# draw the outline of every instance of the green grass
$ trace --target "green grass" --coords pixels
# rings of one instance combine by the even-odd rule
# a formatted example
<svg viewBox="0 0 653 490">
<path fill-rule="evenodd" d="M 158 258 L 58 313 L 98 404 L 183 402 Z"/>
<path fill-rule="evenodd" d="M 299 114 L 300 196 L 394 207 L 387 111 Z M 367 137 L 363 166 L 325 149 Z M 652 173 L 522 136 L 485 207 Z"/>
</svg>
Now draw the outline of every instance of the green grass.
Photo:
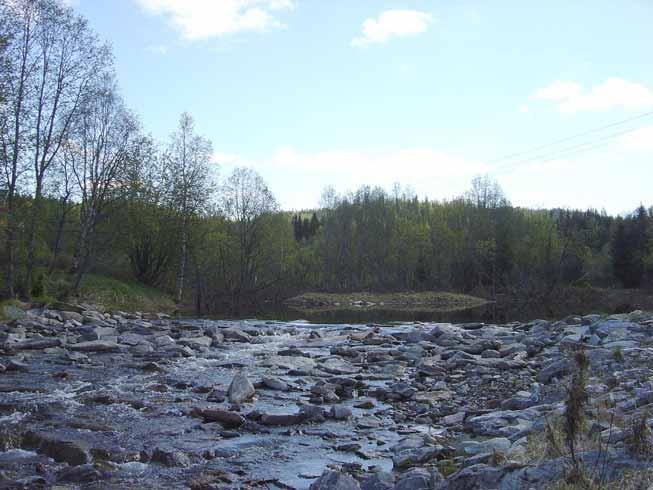
<svg viewBox="0 0 653 490">
<path fill-rule="evenodd" d="M 93 304 L 103 305 L 107 310 L 113 311 L 117 310 L 155 312 L 172 312 L 175 308 L 174 301 L 169 295 L 157 289 L 146 286 L 137 282 L 123 281 L 113 278 L 88 273 L 84 278 L 80 289 L 78 301 Z"/>
</svg>

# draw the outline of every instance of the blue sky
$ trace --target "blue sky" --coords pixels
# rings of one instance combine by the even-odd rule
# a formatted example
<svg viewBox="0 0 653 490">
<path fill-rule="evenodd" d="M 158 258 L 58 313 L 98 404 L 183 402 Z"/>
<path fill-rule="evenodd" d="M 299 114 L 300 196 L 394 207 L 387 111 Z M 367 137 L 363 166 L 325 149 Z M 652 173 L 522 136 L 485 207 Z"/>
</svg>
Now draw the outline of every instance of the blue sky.
<svg viewBox="0 0 653 490">
<path fill-rule="evenodd" d="M 322 189 L 331 184 L 340 192 L 366 184 L 389 188 L 396 180 L 413 188 L 419 195 L 445 199 L 463 192 L 474 175 L 488 173 L 498 179 L 512 202 L 519 205 L 605 208 L 610 212 L 625 212 L 642 203 L 653 205 L 653 114 L 507 161 L 496 159 L 653 110 L 653 3 L 649 0 L 535 2 L 450 0 L 68 0 L 113 47 L 121 87 L 127 103 L 139 114 L 146 129 L 162 141 L 173 131 L 182 110 L 193 114 L 199 132 L 212 139 L 222 175 L 237 165 L 251 165 L 263 175 L 285 209 L 316 206 Z"/>
</svg>

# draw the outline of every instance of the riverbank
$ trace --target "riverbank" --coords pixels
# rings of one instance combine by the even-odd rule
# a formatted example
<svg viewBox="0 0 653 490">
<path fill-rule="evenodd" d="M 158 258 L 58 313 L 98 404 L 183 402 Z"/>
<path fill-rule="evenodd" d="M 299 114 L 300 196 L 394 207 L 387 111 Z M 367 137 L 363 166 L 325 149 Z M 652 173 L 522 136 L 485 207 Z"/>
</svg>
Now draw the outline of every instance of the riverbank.
<svg viewBox="0 0 653 490">
<path fill-rule="evenodd" d="M 313 326 L 305 322 L 174 320 L 163 314 L 105 313 L 80 305 L 58 305 L 58 310 L 37 308 L 25 311 L 24 317 L 0 326 L 0 488 L 46 488 L 53 485 L 76 485 L 80 488 L 217 488 L 410 489 L 437 488 L 443 490 L 506 488 L 517 490 L 550 488 L 581 469 L 587 477 L 603 480 L 591 489 L 632 488 L 649 481 L 651 443 L 649 410 L 653 408 L 653 365 L 653 315 L 640 312 L 608 316 L 570 316 L 562 320 L 505 323 L 350 325 Z M 581 379 L 583 387 L 573 459 L 565 442 L 564 422 L 570 393 L 566 388 Z"/>
<path fill-rule="evenodd" d="M 447 292 L 406 292 L 384 293 L 363 292 L 341 293 L 330 293 L 308 292 L 284 301 L 286 305 L 306 311 L 344 310 L 375 309 L 401 311 L 452 311 L 479 307 L 489 302 L 484 299 L 462 294 Z"/>
</svg>

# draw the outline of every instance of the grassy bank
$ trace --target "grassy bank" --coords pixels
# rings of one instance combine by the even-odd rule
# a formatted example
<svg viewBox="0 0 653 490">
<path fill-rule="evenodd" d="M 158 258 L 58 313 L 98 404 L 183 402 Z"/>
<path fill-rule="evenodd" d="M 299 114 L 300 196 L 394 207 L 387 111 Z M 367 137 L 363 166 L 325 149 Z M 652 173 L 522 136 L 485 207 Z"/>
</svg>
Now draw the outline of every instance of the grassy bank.
<svg viewBox="0 0 653 490">
<path fill-rule="evenodd" d="M 72 279 L 70 275 L 59 272 L 46 279 L 42 279 L 42 294 L 32 299 L 33 303 L 40 304 L 50 304 L 60 300 L 75 303 L 85 303 L 101 307 L 108 311 L 123 310 L 121 311 L 161 312 L 172 313 L 175 309 L 175 304 L 171 296 L 161 290 L 143 285 L 135 281 L 123 280 L 101 275 L 91 274 L 85 275 L 78 295 L 74 297 L 67 296 L 66 291 L 70 290 L 72 283 Z M 0 320 L 8 320 L 20 314 L 20 310 L 28 309 L 30 305 L 14 300 L 7 300 L 0 303 Z"/>
<path fill-rule="evenodd" d="M 467 295 L 447 292 L 409 292 L 387 293 L 356 292 L 352 293 L 328 293 L 308 292 L 285 301 L 288 306 L 304 310 L 362 309 L 382 309 L 412 311 L 451 311 L 476 307 L 488 303 L 485 299 Z"/>
</svg>

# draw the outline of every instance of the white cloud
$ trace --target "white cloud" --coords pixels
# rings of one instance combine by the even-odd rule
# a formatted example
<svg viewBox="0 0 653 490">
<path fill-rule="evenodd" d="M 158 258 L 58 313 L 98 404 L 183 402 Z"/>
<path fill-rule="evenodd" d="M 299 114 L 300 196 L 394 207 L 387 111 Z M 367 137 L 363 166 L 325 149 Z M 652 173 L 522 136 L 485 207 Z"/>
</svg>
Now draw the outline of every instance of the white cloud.
<svg viewBox="0 0 653 490">
<path fill-rule="evenodd" d="M 59 0 L 61 4 L 67 7 L 75 7 L 79 5 L 80 0 Z"/>
<path fill-rule="evenodd" d="M 181 31 L 183 37 L 188 40 L 204 40 L 215 37 L 247 31 L 263 31 L 283 25 L 276 17 L 277 12 L 294 8 L 293 0 L 134 0 L 150 13 L 167 17 L 172 25 Z"/>
<path fill-rule="evenodd" d="M 150 45 L 145 48 L 147 52 L 155 54 L 164 56 L 168 54 L 168 47 L 164 45 Z"/>
<path fill-rule="evenodd" d="M 414 36 L 426 32 L 433 21 L 432 15 L 428 13 L 414 10 L 386 10 L 380 14 L 378 18 L 369 18 L 364 21 L 362 31 L 362 36 L 354 38 L 350 44 L 355 47 L 362 47 L 377 43 L 384 43 L 394 37 L 401 37 Z"/>
<path fill-rule="evenodd" d="M 630 81 L 616 77 L 612 77 L 586 91 L 579 83 L 568 81 L 555 81 L 550 85 L 536 91 L 532 98 L 556 103 L 558 111 L 569 114 L 584 111 L 603 111 L 618 108 L 630 111 L 634 111 L 653 106 L 653 90 L 640 83 Z"/>
<path fill-rule="evenodd" d="M 448 198 L 459 195 L 467 189 L 472 178 L 476 175 L 486 173 L 489 168 L 483 163 L 466 160 L 429 147 L 416 147 L 383 151 L 337 150 L 314 152 L 301 152 L 292 147 L 285 147 L 279 149 L 269 157 L 255 160 L 249 160 L 233 154 L 216 154 L 214 159 L 221 165 L 223 175 L 229 174 L 234 166 L 251 166 L 262 174 L 285 208 L 292 209 L 307 208 L 316 205 L 325 186 L 332 185 L 340 192 L 354 190 L 363 185 L 379 186 L 389 191 L 394 182 L 410 185 L 419 195 L 434 198 Z"/>
<path fill-rule="evenodd" d="M 625 148 L 632 151 L 643 152 L 653 152 L 653 126 L 645 126 L 625 135 L 621 137 L 620 144 Z"/>
</svg>

